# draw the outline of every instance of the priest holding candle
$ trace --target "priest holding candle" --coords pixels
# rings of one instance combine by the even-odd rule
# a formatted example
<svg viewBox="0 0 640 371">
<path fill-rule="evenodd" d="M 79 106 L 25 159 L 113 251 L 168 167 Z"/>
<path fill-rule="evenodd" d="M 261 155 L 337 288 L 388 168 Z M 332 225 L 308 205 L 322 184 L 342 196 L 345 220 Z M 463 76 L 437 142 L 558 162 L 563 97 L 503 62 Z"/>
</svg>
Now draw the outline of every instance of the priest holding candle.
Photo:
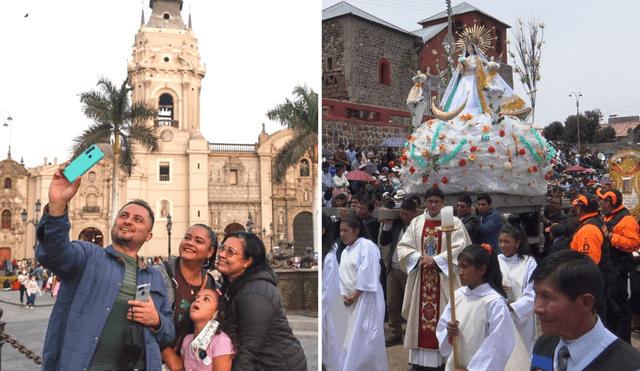
<svg viewBox="0 0 640 371">
<path fill-rule="evenodd" d="M 401 269 L 408 274 L 402 313 L 407 322 L 404 346 L 410 349 L 409 360 L 413 371 L 444 370 L 445 359 L 441 356 L 436 335 L 436 329 L 439 318 L 449 300 L 450 294 L 450 279 L 454 290 L 460 287 L 459 277 L 448 267 L 455 265 L 459 252 L 472 242 L 462 222 L 454 216 L 451 206 L 444 208 L 444 193 L 438 188 L 429 188 L 425 195 L 426 210 L 423 215 L 414 218 L 397 247 Z M 451 229 L 451 253 L 449 259 L 447 252 L 447 238 L 442 228 Z"/>
</svg>

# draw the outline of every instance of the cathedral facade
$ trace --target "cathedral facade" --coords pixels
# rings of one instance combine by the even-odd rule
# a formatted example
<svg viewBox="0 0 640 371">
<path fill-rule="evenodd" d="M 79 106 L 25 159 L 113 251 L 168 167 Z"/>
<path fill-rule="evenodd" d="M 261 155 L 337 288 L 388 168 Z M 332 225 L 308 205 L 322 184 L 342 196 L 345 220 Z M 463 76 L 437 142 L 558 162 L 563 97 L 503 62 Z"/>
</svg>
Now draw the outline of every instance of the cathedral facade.
<svg viewBox="0 0 640 371">
<path fill-rule="evenodd" d="M 201 125 L 213 124 L 200 122 L 200 92 L 206 69 L 201 60 L 190 18 L 186 26 L 181 16 L 182 0 L 150 0 L 152 12 L 146 23 L 144 13 L 127 68 L 133 101 L 153 102 L 158 110 L 157 118 L 146 123 L 158 130 L 160 151 L 151 153 L 140 147 L 134 147 L 136 164 L 130 177 L 120 175 L 118 203 L 122 207 L 127 201 L 138 198 L 147 201 L 154 210 L 156 216 L 152 239 L 141 248 L 140 257 L 168 256 L 169 244 L 173 242 L 171 256 L 177 255 L 179 242 L 190 225 L 197 223 L 211 225 L 221 241 L 225 234 L 238 230 L 249 230 L 262 238 L 268 251 L 279 243 L 291 243 L 299 254 L 313 244 L 312 197 L 313 176 L 317 173 L 317 165 L 312 158 L 302 158 L 296 166 L 290 167 L 282 184 L 272 181 L 272 162 L 281 147 L 294 136 L 288 128 L 269 135 L 262 129 L 255 144 L 212 144 L 200 134 Z M 42 214 L 40 208 L 47 204 L 49 183 L 59 165 L 57 159 L 29 169 L 12 159 L 10 155 L 0 163 L 0 178 L 4 184 L 0 194 L 0 213 L 3 217 L 0 232 L 0 259 L 30 259 L 34 257 L 35 223 Z M 84 175 L 81 187 L 69 206 L 71 225 L 70 238 L 93 241 L 103 246 L 110 244 L 112 160 L 105 158 Z M 171 220 L 170 239 L 167 225 Z"/>
</svg>

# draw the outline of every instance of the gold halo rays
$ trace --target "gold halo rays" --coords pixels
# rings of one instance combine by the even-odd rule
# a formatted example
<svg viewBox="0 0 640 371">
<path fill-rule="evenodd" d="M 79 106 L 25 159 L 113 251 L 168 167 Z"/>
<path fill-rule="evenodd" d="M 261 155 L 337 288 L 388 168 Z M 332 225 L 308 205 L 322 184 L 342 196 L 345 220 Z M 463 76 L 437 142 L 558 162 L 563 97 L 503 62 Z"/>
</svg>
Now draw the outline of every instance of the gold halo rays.
<svg viewBox="0 0 640 371">
<path fill-rule="evenodd" d="M 486 29 L 484 25 L 479 26 L 475 24 L 471 27 L 466 27 L 460 32 L 457 33 L 459 38 L 455 45 L 456 45 L 456 50 L 460 51 L 464 50 L 466 46 L 471 44 L 476 46 L 484 55 L 488 49 L 492 48 L 491 44 L 493 40 L 490 30 Z"/>
</svg>

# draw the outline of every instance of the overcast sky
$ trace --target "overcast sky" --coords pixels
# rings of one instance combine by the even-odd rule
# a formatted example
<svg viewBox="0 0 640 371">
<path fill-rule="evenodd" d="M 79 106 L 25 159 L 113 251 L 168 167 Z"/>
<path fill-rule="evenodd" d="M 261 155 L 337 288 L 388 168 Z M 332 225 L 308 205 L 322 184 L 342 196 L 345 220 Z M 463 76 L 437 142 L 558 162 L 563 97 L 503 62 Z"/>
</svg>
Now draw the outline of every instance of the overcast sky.
<svg viewBox="0 0 640 371">
<path fill-rule="evenodd" d="M 636 116 L 640 114 L 640 75 L 636 66 L 640 56 L 640 49 L 637 45 L 640 35 L 637 19 L 640 9 L 637 2 L 618 0 L 602 1 L 584 0 L 578 1 L 556 0 L 517 0 L 507 1 L 485 0 L 466 0 L 469 4 L 513 27 L 518 17 L 528 20 L 532 15 L 546 25 L 544 38 L 547 42 L 542 52 L 541 65 L 541 79 L 538 83 L 538 91 L 535 118 L 537 125 L 544 126 L 553 121 L 564 121 L 568 116 L 576 114 L 576 99 L 568 95 L 573 91 L 582 93 L 580 100 L 580 111 L 601 109 L 606 123 L 609 115 Z M 390 0 L 386 1 L 372 0 L 347 1 L 347 3 L 408 31 L 414 31 L 422 27 L 417 22 L 447 9 L 445 0 Z M 528 102 L 516 74 L 514 82 L 516 92 Z M 321 0 L 323 9 L 340 2 L 336 0 Z M 463 3 L 458 0 L 452 0 L 452 6 Z M 514 38 L 509 29 L 508 38 Z M 511 56 L 508 63 L 513 66 Z"/>
<path fill-rule="evenodd" d="M 40 165 L 46 156 L 51 163 L 56 156 L 60 162 L 68 158 L 72 138 L 80 134 L 92 121 L 82 116 L 78 93 L 94 88 L 101 74 L 119 85 L 126 77 L 127 61 L 132 60 L 132 46 L 141 22 L 141 11 L 143 7 L 147 22 L 150 15 L 149 1 L 117 0 L 102 1 L 70 0 L 66 1 L 36 0 L 4 1 L 0 3 L 0 102 L 0 115 L 10 114 L 13 118 L 11 149 L 12 158 L 18 161 L 23 157 L 28 168 Z M 198 40 L 202 63 L 206 64 L 207 73 L 202 83 L 201 106 L 201 130 L 204 137 L 211 143 L 256 143 L 264 122 L 268 133 L 273 133 L 282 128 L 280 124 L 267 120 L 265 113 L 291 95 L 294 86 L 305 83 L 317 93 L 320 89 L 321 51 L 320 21 L 321 9 L 319 1 L 277 0 L 246 3 L 229 1 L 184 0 L 182 17 L 186 25 L 191 8 L 194 33 Z M 0 126 L 0 160 L 5 159 L 9 144 L 10 128 Z"/>
</svg>

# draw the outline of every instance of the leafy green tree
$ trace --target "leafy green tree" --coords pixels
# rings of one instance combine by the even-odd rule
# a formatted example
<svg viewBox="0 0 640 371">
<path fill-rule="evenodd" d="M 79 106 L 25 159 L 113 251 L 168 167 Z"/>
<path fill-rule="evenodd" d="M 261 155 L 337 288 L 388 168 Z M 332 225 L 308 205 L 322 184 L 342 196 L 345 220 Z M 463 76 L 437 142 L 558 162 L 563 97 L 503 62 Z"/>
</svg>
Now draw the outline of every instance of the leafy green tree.
<svg viewBox="0 0 640 371">
<path fill-rule="evenodd" d="M 318 140 L 318 95 L 306 87 L 297 86 L 293 91 L 293 95 L 297 98 L 293 101 L 286 98 L 284 103 L 278 105 L 266 114 L 269 119 L 279 122 L 284 126 L 294 130 L 294 137 L 282 147 L 277 155 L 274 167 L 274 180 L 279 183 L 282 181 L 288 168 L 297 164 L 300 159 L 306 155 L 314 159 Z"/>
<path fill-rule="evenodd" d="M 563 124 L 562 123 L 558 121 L 554 121 L 548 125 L 543 129 L 543 134 L 546 139 L 552 141 L 558 140 L 562 137 L 564 130 L 565 129 Z"/>
<path fill-rule="evenodd" d="M 595 143 L 603 143 L 614 142 L 616 137 L 616 133 L 615 129 L 611 126 L 605 126 L 607 127 L 600 126 L 598 131 L 596 132 L 595 137 Z"/>
<path fill-rule="evenodd" d="M 580 114 L 579 118 L 580 132 L 580 143 L 594 143 L 595 138 L 595 134 L 599 127 L 603 116 L 599 109 L 594 109 Z M 570 143 L 578 143 L 578 120 L 576 115 L 570 115 L 565 121 L 565 129 L 562 135 L 562 139 Z"/>
<path fill-rule="evenodd" d="M 118 87 L 106 78 L 100 77 L 96 89 L 80 93 L 80 100 L 83 105 L 82 112 L 86 116 L 94 121 L 82 134 L 73 139 L 72 151 L 73 157 L 77 156 L 92 144 L 103 143 L 109 143 L 113 148 L 114 156 L 112 174 L 112 203 L 111 216 L 113 221 L 118 210 L 119 168 L 123 171 L 126 176 L 130 176 L 135 165 L 135 158 L 133 152 L 134 141 L 141 145 L 151 152 L 157 152 L 159 148 L 157 132 L 155 127 L 145 125 L 145 121 L 156 117 L 157 111 L 152 103 L 140 102 L 130 103 L 130 94 L 131 90 L 126 80 Z"/>
<path fill-rule="evenodd" d="M 274 162 L 273 179 L 279 183 L 284 180 L 287 169 L 297 164 L 306 155 L 312 159 L 311 169 L 312 187 L 312 192 L 314 236 L 317 236 L 317 201 L 318 187 L 316 174 L 317 168 L 318 124 L 318 95 L 305 85 L 295 87 L 292 94 L 296 97 L 292 102 L 287 97 L 283 103 L 268 111 L 266 115 L 269 119 L 279 122 L 294 132 L 293 138 L 286 143 L 279 151 Z M 314 251 L 318 251 L 318 246 L 314 246 Z M 314 245 L 317 244 L 317 238 L 314 238 Z"/>
</svg>

